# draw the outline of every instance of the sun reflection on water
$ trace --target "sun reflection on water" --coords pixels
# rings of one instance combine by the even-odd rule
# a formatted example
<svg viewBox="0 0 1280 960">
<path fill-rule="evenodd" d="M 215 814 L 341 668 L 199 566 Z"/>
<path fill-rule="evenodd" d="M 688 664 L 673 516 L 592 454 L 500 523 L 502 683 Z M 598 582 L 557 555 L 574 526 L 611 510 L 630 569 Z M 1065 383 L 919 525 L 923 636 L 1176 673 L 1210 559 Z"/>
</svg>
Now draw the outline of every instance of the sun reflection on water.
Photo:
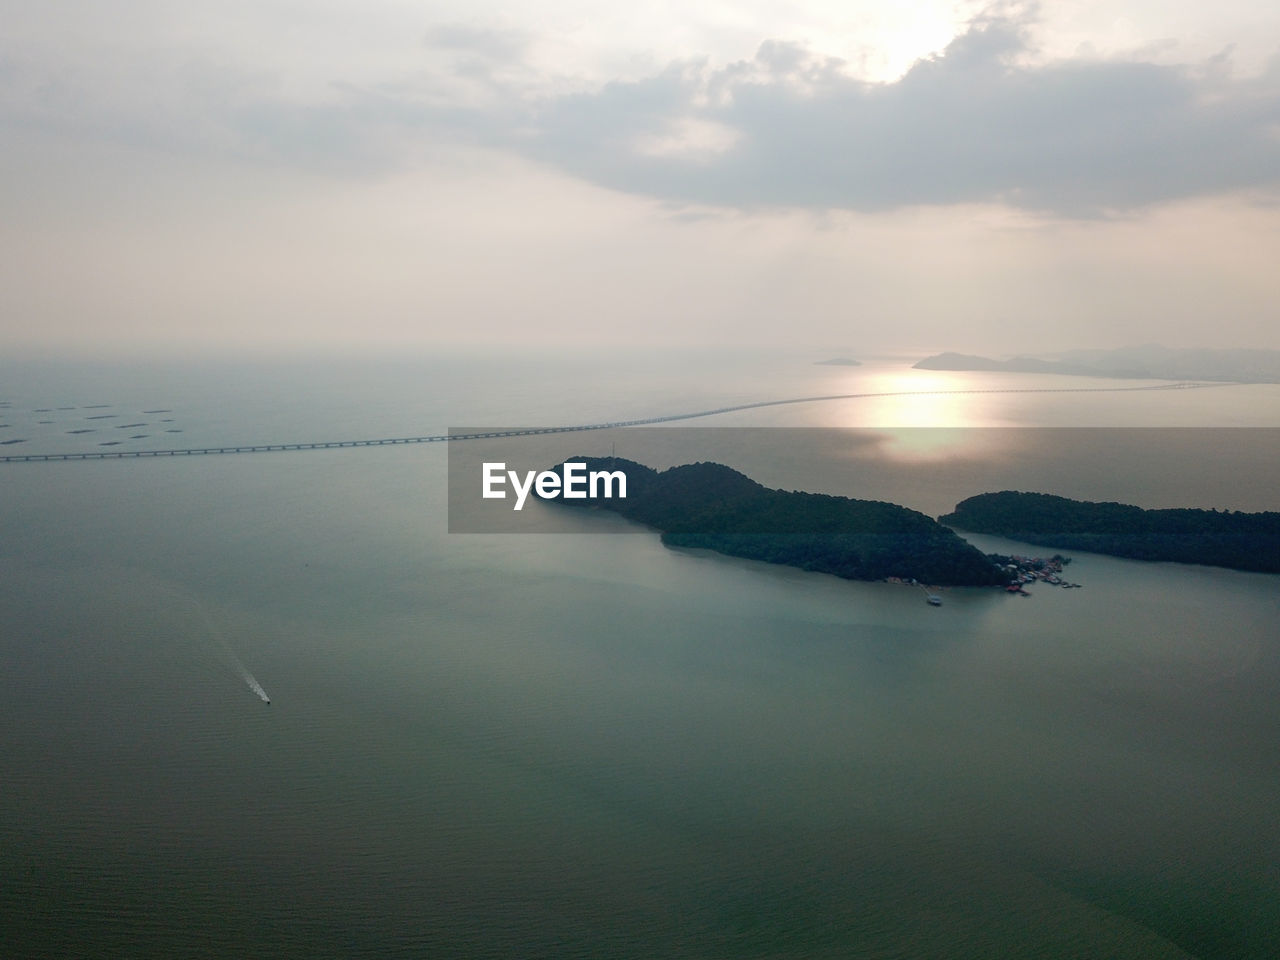
<svg viewBox="0 0 1280 960">
<path fill-rule="evenodd" d="M 849 425 L 876 429 L 885 440 L 881 448 L 885 456 L 901 460 L 935 460 L 991 453 L 998 432 L 979 428 L 1008 426 L 1010 422 L 1000 414 L 998 397 L 973 391 L 982 390 L 982 383 L 968 372 L 900 370 L 867 371 L 858 384 L 859 392 L 873 394 L 848 410 Z"/>
</svg>

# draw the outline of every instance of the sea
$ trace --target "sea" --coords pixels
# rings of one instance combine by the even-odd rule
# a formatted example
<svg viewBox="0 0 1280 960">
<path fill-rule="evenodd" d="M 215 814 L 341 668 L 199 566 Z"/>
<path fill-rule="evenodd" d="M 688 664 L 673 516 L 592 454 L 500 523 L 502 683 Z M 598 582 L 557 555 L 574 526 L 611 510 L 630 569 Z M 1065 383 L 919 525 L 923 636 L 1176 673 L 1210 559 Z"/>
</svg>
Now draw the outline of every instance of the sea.
<svg viewBox="0 0 1280 960">
<path fill-rule="evenodd" d="M 611 517 L 534 504 L 526 528 L 469 534 L 449 511 L 464 441 L 281 452 L 0 464 L 0 954 L 11 958 L 274 958 L 1276 958 L 1280 947 L 1280 581 L 1273 575 L 1121 559 L 972 536 L 985 551 L 1070 558 L 1064 576 L 1082 588 L 944 589 L 937 608 L 912 584 L 864 583 L 662 545 L 657 535 Z M 935 516 L 975 493 L 1012 488 L 1157 507 L 1280 510 L 1280 384 L 1150 390 L 1154 381 L 913 370 L 910 357 L 865 357 L 861 366 L 819 365 L 813 351 L 452 350 L 435 353 L 0 359 L 0 456 L 327 442 L 626 421 L 777 400 L 829 397 L 641 427 L 486 442 L 513 460 L 613 453 L 656 465 L 722 461 L 770 486 L 897 502 Z"/>
</svg>

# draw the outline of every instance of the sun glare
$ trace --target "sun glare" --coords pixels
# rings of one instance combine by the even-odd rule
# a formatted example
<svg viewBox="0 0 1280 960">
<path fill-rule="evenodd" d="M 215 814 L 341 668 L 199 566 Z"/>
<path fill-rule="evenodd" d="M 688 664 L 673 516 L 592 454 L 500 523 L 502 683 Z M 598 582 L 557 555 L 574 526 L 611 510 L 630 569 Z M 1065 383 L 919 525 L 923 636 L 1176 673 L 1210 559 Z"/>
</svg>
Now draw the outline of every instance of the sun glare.
<svg viewBox="0 0 1280 960">
<path fill-rule="evenodd" d="M 865 79 L 880 82 L 892 82 L 901 77 L 918 61 L 940 53 L 963 27 L 963 20 L 952 3 L 923 1 L 914 3 L 894 5 L 881 21 L 873 23 L 853 38 L 856 45 L 863 50 L 861 75 Z"/>
<path fill-rule="evenodd" d="M 986 445 L 990 440 L 990 431 L 970 429 L 1003 425 L 991 409 L 992 397 L 983 394 L 963 392 L 974 388 L 971 374 L 913 370 L 909 372 L 888 372 L 872 375 L 862 382 L 868 394 L 881 394 L 867 398 L 858 412 L 861 426 L 883 430 L 887 437 L 885 453 L 900 459 L 935 459 L 974 453 L 976 444 Z"/>
</svg>

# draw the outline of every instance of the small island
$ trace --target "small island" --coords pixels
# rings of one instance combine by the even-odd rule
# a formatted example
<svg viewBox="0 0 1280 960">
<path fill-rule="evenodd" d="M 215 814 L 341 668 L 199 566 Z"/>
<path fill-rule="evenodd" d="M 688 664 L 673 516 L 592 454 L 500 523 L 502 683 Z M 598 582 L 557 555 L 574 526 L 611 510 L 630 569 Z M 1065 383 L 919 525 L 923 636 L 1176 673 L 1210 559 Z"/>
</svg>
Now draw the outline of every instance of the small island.
<svg viewBox="0 0 1280 960">
<path fill-rule="evenodd" d="M 682 465 L 660 472 L 641 464 L 619 458 L 575 457 L 565 462 L 586 464 L 586 471 L 624 471 L 627 479 L 626 499 L 556 500 L 576 509 L 584 507 L 610 510 L 661 532 L 662 542 L 671 547 L 708 549 L 728 555 L 790 566 L 854 580 L 902 579 L 943 586 L 982 586 L 1007 584 L 1009 575 L 998 563 L 925 514 L 891 503 L 767 488 L 724 464 L 705 462 Z M 563 477 L 564 463 L 552 469 Z"/>
<path fill-rule="evenodd" d="M 848 358 L 833 358 L 825 360 L 816 361 L 814 365 L 839 366 L 855 367 L 862 365 L 860 361 Z"/>
<path fill-rule="evenodd" d="M 1143 560 L 1201 564 L 1253 572 L 1280 573 L 1280 512 L 1249 513 L 1199 509 L 1147 509 L 1119 503 L 1082 501 L 1041 493 L 1005 491 L 978 495 L 960 502 L 952 513 L 939 518 L 941 523 L 966 531 L 1000 536 L 1024 542 Z"/>
</svg>

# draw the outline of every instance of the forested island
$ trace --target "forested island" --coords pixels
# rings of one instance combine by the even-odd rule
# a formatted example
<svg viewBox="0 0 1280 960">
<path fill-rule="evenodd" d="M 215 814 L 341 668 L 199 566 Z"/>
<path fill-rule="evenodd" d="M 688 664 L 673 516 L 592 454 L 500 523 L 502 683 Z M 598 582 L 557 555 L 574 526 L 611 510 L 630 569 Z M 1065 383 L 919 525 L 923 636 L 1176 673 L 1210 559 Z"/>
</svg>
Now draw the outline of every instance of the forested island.
<svg viewBox="0 0 1280 960">
<path fill-rule="evenodd" d="M 627 479 L 626 498 L 556 501 L 611 510 L 661 532 L 662 542 L 671 547 L 708 549 L 734 556 L 797 567 L 856 580 L 879 580 L 894 577 L 939 585 L 997 585 L 1007 582 L 1007 573 L 976 548 L 927 515 L 891 503 L 768 488 L 723 464 L 703 462 L 673 467 L 662 472 L 625 459 L 578 457 L 565 462 L 585 463 L 587 471 L 624 471 Z M 553 469 L 563 477 L 564 463 Z"/>
<path fill-rule="evenodd" d="M 941 523 L 964 530 L 1059 548 L 1074 549 L 1134 559 L 1202 564 L 1256 572 L 1280 573 L 1280 512 L 1247 513 L 1198 509 L 1147 509 L 1118 503 L 1080 501 L 1048 494 L 1006 491 L 973 496 L 958 504 L 954 512 L 939 518 Z"/>
</svg>

